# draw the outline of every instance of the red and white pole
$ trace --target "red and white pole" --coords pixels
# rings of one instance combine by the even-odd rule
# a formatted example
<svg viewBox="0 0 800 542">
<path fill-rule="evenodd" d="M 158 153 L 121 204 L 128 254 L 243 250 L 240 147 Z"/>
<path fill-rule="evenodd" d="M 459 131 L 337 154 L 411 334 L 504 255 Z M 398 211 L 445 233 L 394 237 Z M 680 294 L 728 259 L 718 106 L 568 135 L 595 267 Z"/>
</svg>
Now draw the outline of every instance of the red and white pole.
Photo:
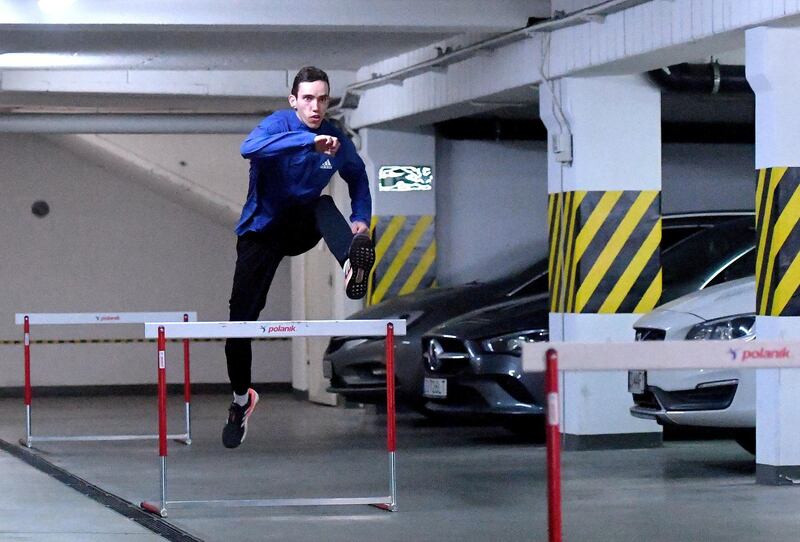
<svg viewBox="0 0 800 542">
<path fill-rule="evenodd" d="M 387 403 L 387 448 L 389 453 L 390 467 L 390 486 L 391 504 L 388 509 L 395 512 L 397 508 L 396 489 L 396 416 L 395 393 L 394 345 L 394 326 L 390 322 L 387 326 L 387 331 L 385 345 L 386 369 Z"/>
<path fill-rule="evenodd" d="M 31 447 L 32 426 L 31 413 L 32 392 L 31 385 L 31 375 L 30 364 L 31 360 L 30 345 L 30 320 L 28 315 L 24 315 L 24 320 L 24 402 L 26 410 L 26 433 L 25 446 Z"/>
<path fill-rule="evenodd" d="M 160 472 L 160 481 L 161 501 L 159 506 L 146 501 L 139 505 L 145 510 L 159 515 L 162 517 L 167 517 L 166 502 L 166 495 L 167 491 L 166 484 L 167 437 L 166 386 L 166 365 L 165 358 L 166 340 L 164 326 L 158 327 L 158 336 L 157 340 L 158 354 L 157 360 L 158 368 L 158 430 L 159 452 L 161 461 Z"/>
<path fill-rule="evenodd" d="M 560 406 L 558 380 L 558 352 L 554 349 L 548 349 L 546 355 L 546 364 L 545 385 L 547 406 L 546 407 L 546 431 L 547 465 L 548 507 L 548 542 L 562 542 L 561 478 L 560 467 L 561 460 L 560 439 Z"/>
<path fill-rule="evenodd" d="M 190 346 L 189 339 L 183 339 L 184 369 L 184 388 L 185 410 L 185 418 L 186 436 L 184 443 L 187 445 L 191 444 L 191 389 L 190 366 Z M 183 322 L 189 322 L 189 314 L 183 314 Z"/>
</svg>

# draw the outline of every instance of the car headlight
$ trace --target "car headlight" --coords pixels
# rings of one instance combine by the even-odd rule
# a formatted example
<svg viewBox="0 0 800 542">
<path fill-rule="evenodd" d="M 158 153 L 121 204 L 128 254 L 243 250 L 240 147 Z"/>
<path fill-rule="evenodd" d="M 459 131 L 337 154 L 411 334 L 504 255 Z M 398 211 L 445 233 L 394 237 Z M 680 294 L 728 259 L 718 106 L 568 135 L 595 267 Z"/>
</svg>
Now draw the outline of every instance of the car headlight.
<svg viewBox="0 0 800 542">
<path fill-rule="evenodd" d="M 548 330 L 540 329 L 536 329 L 507 334 L 486 339 L 481 342 L 482 348 L 486 351 L 494 353 L 508 353 L 517 355 L 521 355 L 522 343 L 534 341 L 538 342 L 548 340 Z"/>
<path fill-rule="evenodd" d="M 735 339 L 746 340 L 752 340 L 755 336 L 754 328 L 755 324 L 755 314 L 745 314 L 741 315 L 728 316 L 723 318 L 706 321 L 696 325 L 691 328 L 686 337 L 687 340 L 731 340 Z"/>
</svg>

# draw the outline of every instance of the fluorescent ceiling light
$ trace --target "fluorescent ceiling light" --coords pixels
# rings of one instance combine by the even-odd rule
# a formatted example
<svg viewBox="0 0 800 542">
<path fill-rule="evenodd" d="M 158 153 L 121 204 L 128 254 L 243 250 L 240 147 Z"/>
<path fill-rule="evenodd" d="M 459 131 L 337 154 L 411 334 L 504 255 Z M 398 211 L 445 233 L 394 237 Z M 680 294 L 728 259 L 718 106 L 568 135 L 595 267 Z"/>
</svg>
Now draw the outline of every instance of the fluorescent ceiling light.
<svg viewBox="0 0 800 542">
<path fill-rule="evenodd" d="M 66 9 L 71 6 L 74 2 L 74 0 L 38 0 L 38 5 L 41 11 L 48 13 L 55 13 L 60 12 Z"/>
<path fill-rule="evenodd" d="M 0 55 L 0 69 L 12 69 L 17 68 L 38 69 L 80 67 L 86 67 L 96 65 L 99 59 L 84 55 L 81 56 L 74 54 L 36 53 L 6 53 Z"/>
</svg>

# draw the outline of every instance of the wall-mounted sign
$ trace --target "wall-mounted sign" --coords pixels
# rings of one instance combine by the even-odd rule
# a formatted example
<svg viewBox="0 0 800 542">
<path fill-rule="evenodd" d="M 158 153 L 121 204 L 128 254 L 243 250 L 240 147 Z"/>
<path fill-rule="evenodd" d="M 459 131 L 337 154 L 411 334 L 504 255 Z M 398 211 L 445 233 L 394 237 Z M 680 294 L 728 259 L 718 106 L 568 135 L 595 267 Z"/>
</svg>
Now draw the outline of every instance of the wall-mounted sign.
<svg viewBox="0 0 800 542">
<path fill-rule="evenodd" d="M 381 166 L 378 173 L 379 185 L 379 191 L 406 191 L 431 190 L 433 175 L 431 166 Z"/>
</svg>

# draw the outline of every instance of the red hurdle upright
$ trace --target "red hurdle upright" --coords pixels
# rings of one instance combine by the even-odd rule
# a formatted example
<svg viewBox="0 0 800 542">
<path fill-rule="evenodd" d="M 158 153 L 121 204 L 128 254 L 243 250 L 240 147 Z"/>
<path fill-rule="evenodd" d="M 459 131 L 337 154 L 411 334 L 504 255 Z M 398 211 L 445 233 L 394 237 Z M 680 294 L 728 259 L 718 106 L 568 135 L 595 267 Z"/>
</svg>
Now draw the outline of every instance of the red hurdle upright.
<svg viewBox="0 0 800 542">
<path fill-rule="evenodd" d="M 184 389 L 185 411 L 185 420 L 186 434 L 184 444 L 191 445 L 191 389 L 190 366 L 190 344 L 189 339 L 183 339 L 184 369 Z M 183 322 L 189 322 L 189 314 L 183 314 Z"/>
<path fill-rule="evenodd" d="M 373 505 L 379 508 L 392 511 L 396 511 L 397 504 L 396 497 L 396 466 L 395 462 L 396 442 L 396 418 L 395 395 L 394 354 L 394 326 L 390 322 L 387 326 L 385 345 L 385 351 L 387 382 L 387 449 L 389 454 L 390 476 L 390 488 L 391 504 L 380 503 Z"/>
<path fill-rule="evenodd" d="M 30 448 L 32 427 L 31 426 L 31 406 L 32 394 L 30 378 L 30 363 L 31 359 L 30 352 L 30 319 L 28 315 L 24 315 L 24 334 L 24 402 L 26 409 L 26 438 L 25 445 Z"/>
<path fill-rule="evenodd" d="M 547 403 L 546 412 L 547 479 L 548 501 L 548 542 L 562 542 L 561 482 L 560 463 L 561 445 L 560 425 L 559 421 L 560 413 L 558 378 L 558 352 L 554 349 L 548 349 L 546 355 L 545 389 Z"/>
</svg>

